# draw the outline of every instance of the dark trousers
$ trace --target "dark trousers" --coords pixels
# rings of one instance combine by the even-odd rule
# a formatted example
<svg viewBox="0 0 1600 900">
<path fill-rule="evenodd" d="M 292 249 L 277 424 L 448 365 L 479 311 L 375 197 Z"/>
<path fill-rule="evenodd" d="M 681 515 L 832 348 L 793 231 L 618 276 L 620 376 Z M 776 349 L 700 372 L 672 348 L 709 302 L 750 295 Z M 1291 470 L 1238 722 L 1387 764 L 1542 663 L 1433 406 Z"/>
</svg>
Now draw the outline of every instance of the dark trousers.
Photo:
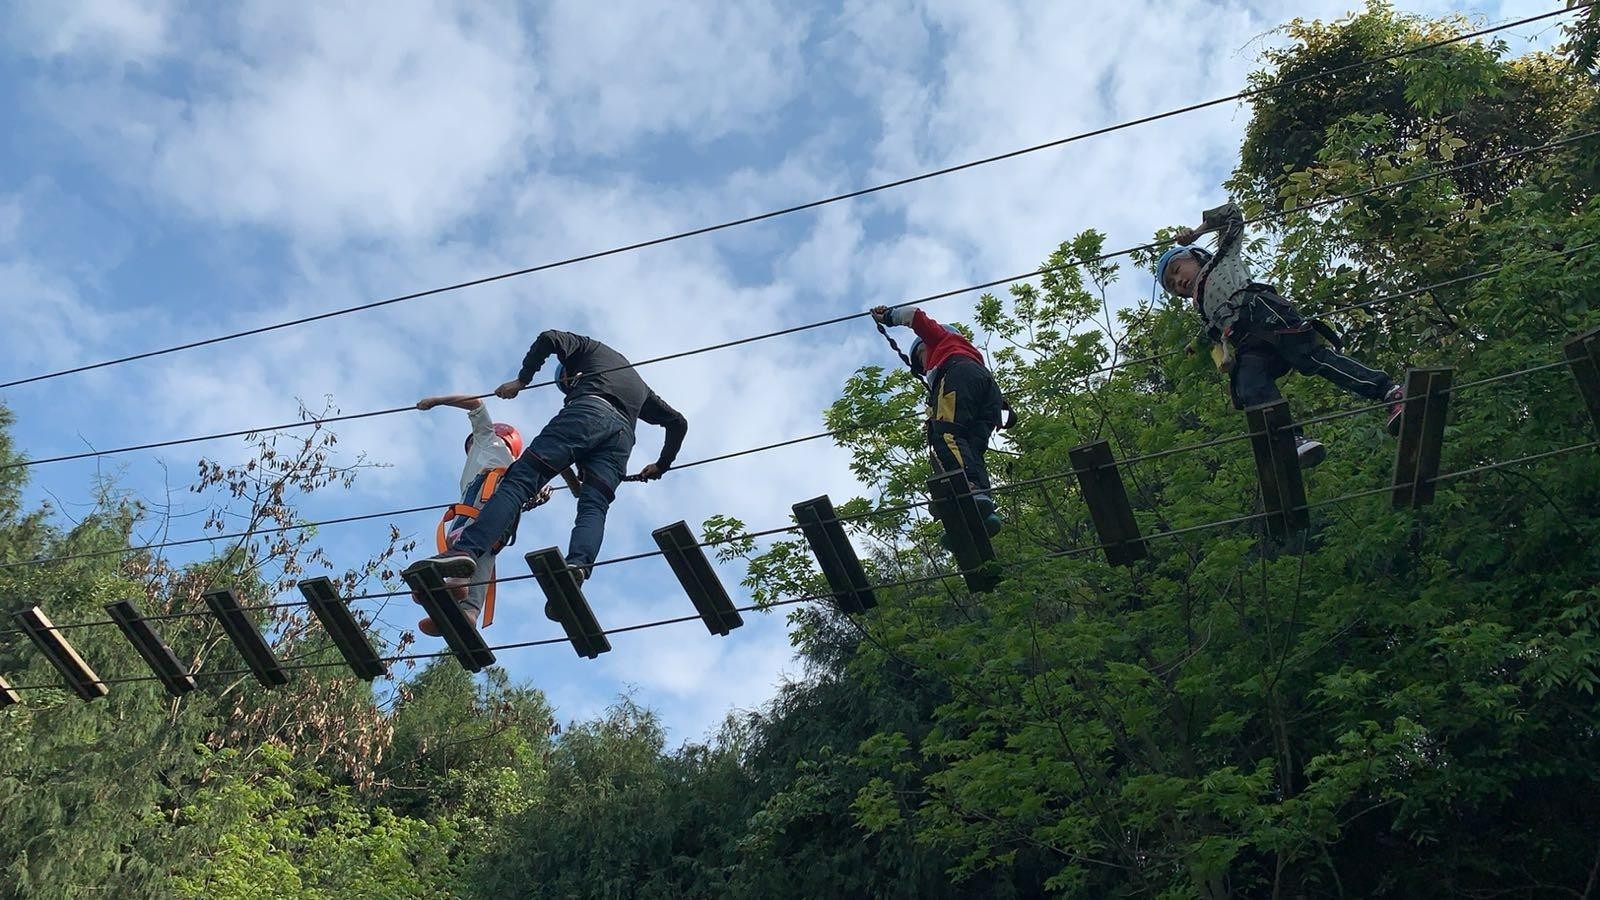
<svg viewBox="0 0 1600 900">
<path fill-rule="evenodd" d="M 1230 375 L 1230 389 L 1235 407 L 1240 409 L 1283 399 L 1275 380 L 1292 371 L 1321 377 L 1345 390 L 1367 399 L 1382 400 L 1394 385 L 1387 373 L 1369 367 L 1321 342 L 1316 330 L 1287 303 L 1277 297 L 1261 297 L 1253 301 L 1234 326 L 1231 337 L 1236 351 L 1236 360 Z"/>
<path fill-rule="evenodd" d="M 929 395 L 930 416 L 928 422 L 927 435 L 936 468 L 940 472 L 963 471 L 971 487 L 976 491 L 987 493 L 992 486 L 984 458 L 991 435 L 1001 422 L 1002 398 L 991 372 L 979 362 L 958 356 L 943 365 L 933 373 Z"/>
<path fill-rule="evenodd" d="M 523 454 L 511 464 L 496 491 L 485 504 L 475 522 L 458 537 L 453 547 L 480 556 L 512 531 L 526 502 L 564 469 L 576 462 L 582 472 L 582 486 L 577 499 L 577 510 L 566 560 L 571 567 L 589 567 L 596 559 L 602 543 L 605 519 L 616 488 L 624 475 L 635 437 L 632 425 L 604 399 L 588 395 L 568 403 L 529 444 Z"/>
</svg>

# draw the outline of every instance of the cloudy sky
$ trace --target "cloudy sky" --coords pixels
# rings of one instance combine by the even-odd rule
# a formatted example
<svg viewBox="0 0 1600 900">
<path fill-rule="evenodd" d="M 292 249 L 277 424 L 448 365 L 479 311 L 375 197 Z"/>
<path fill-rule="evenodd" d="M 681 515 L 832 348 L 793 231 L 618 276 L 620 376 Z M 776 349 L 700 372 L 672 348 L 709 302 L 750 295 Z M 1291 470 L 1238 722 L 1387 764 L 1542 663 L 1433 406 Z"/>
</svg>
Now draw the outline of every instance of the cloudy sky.
<svg viewBox="0 0 1600 900">
<path fill-rule="evenodd" d="M 456 2 L 178 4 L 164 0 L 83 0 L 70 4 L 0 1 L 0 381 L 487 275 L 780 207 L 1236 92 L 1289 10 L 1275 2 L 968 0 L 844 0 L 838 3 Z M 20 445 L 35 458 L 294 420 L 297 397 L 317 407 L 328 394 L 345 413 L 405 405 L 430 392 L 484 392 L 514 374 L 529 341 L 544 327 L 589 332 L 638 360 L 1031 270 L 1062 240 L 1089 226 L 1109 233 L 1109 247 L 1131 246 L 1219 201 L 1248 113 L 1227 105 L 803 214 L 204 349 L 5 390 Z M 779 612 L 719 639 L 694 623 L 615 636 L 613 653 L 585 662 L 561 646 L 501 654 L 507 669 L 547 691 L 565 719 L 592 715 L 625 689 L 663 713 L 675 740 L 702 738 L 731 709 L 758 706 L 796 666 Z M 875 331 L 860 321 L 648 367 L 640 373 L 692 422 L 685 461 L 820 431 L 822 412 L 856 365 L 893 362 Z M 787 523 L 789 504 L 827 491 L 839 500 L 859 492 L 836 449 L 811 442 L 627 487 L 613 509 L 604 557 L 652 549 L 651 527 L 725 512 L 759 529 Z M 464 415 L 441 409 L 341 424 L 341 447 L 389 465 L 302 507 L 312 519 L 448 501 L 459 473 Z M 225 442 L 33 468 L 30 498 L 81 512 L 97 471 L 153 497 L 191 480 L 197 455 L 239 460 L 243 443 Z M 692 612 L 662 560 L 603 569 L 586 590 L 603 624 L 615 626 Z M 555 636 L 530 583 L 504 588 L 493 643 Z M 1555 0 L 1400 0 L 1410 12 L 1464 11 L 1488 23 L 1553 9 Z M 565 543 L 572 503 L 564 497 L 524 519 L 519 549 Z M 331 526 L 320 537 L 336 559 L 357 562 L 381 545 L 387 524 Z M 531 436 L 557 407 L 544 388 L 492 409 Z M 1353 0 L 1303 0 L 1292 14 L 1329 19 L 1348 11 Z M 1514 53 L 1556 37 L 1543 23 L 1507 36 Z M 654 457 L 661 431 L 641 425 L 635 468 Z M 936 317 L 966 320 L 972 301 L 956 297 L 929 308 Z M 431 514 L 395 520 L 397 527 L 431 543 Z M 172 537 L 199 534 L 200 517 L 173 522 Z M 1142 277 L 1124 285 L 1130 302 L 1150 290 Z"/>
</svg>

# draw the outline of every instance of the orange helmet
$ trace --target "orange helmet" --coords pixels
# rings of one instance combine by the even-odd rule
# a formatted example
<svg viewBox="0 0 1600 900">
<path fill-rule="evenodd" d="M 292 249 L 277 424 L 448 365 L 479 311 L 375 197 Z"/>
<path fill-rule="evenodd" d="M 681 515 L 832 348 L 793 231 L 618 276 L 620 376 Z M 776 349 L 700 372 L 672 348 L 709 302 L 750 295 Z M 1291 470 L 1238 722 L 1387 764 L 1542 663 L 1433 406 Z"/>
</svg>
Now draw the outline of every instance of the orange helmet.
<svg viewBox="0 0 1600 900">
<path fill-rule="evenodd" d="M 513 459 L 519 458 L 523 449 L 523 441 L 519 431 L 514 426 L 503 423 L 494 423 L 493 427 L 495 434 L 503 440 L 507 446 Z M 472 435 L 468 434 L 464 446 L 464 451 L 469 453 L 472 443 Z"/>
<path fill-rule="evenodd" d="M 514 460 L 520 456 L 523 449 L 523 440 L 519 432 L 514 426 L 503 423 L 495 423 L 494 428 L 495 432 L 506 444 Z"/>
</svg>

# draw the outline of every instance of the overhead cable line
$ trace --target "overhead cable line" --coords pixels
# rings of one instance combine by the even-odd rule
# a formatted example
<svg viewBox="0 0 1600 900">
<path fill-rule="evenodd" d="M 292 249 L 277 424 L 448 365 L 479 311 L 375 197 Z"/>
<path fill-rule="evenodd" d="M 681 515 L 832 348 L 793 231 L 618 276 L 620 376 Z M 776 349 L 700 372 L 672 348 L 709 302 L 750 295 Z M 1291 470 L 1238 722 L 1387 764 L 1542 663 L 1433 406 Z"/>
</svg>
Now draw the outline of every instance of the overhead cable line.
<svg viewBox="0 0 1600 900">
<path fill-rule="evenodd" d="M 166 541 L 102 550 L 80 552 L 0 564 L 0 571 L 100 557 L 129 554 L 267 534 L 273 534 L 440 510 L 456 502 L 452 499 L 429 505 L 398 509 L 229 533 Z M 865 423 L 858 423 L 768 444 L 674 465 L 673 471 L 695 467 L 835 436 L 858 430 L 880 427 L 913 418 L 922 418 L 920 413 Z M 1491 276 L 1514 264 L 1502 263 L 1475 272 L 1385 295 L 1315 314 L 1329 316 L 1360 309 L 1368 309 L 1419 294 Z M 1088 380 L 1094 376 L 1145 363 L 1156 362 L 1182 353 L 1181 348 L 1124 360 L 1071 376 L 1073 380 Z M 1546 258 L 1560 258 L 1600 246 L 1592 242 L 1563 249 Z M 1326 420 L 1319 418 L 1298 423 L 1303 425 Z M 566 485 L 552 485 L 553 490 L 565 491 Z M 1362 413 L 1375 407 L 1361 407 Z"/>
<path fill-rule="evenodd" d="M 1054 140 L 779 209 L 483 277 L 185 343 L 0 383 L 2 389 L 208 346 L 373 309 L 452 292 L 656 246 L 784 216 L 1031 154 L 1200 110 L 1296 87 L 1302 84 L 1377 65 L 1588 8 L 1594 0 L 1587 0 L 1566 7 L 1442 39 L 1369 59 L 1361 60 L 1264 86 L 1079 133 Z"/>
<path fill-rule="evenodd" d="M 1115 460 L 1115 465 L 1119 468 L 1248 440 L 1260 434 L 1248 431 Z M 1557 362 L 1539 364 L 1455 385 L 1438 393 L 1447 394 L 1548 370 L 1566 363 Z M 930 506 L 935 501 L 923 499 L 836 517 L 840 523 L 849 523 L 879 518 Z M 800 531 L 798 523 L 752 532 L 744 532 L 726 537 L 695 542 L 694 546 L 704 548 Z M 1072 476 L 1075 469 L 1032 477 L 992 487 L 991 493 L 1002 494 L 1060 480 Z M 621 564 L 664 555 L 659 549 L 596 561 L 593 567 Z M 410 596 L 409 589 L 353 595 L 342 598 L 345 603 Z M 212 617 L 209 611 L 191 610 L 149 615 L 143 618 L 153 621 Z M 242 610 L 254 612 L 305 607 L 301 600 L 242 606 Z M 57 624 L 56 630 L 72 630 L 117 624 L 114 619 Z M 496 583 L 508 583 L 535 579 L 532 573 L 497 578 Z M 1393 490 L 1391 485 L 1356 494 L 1345 499 Z M 22 629 L 0 630 L 0 639 L 23 634 Z M 1313 422 L 1342 417 L 1349 413 L 1342 412 L 1331 416 L 1308 420 Z M 1225 524 L 1248 520 L 1263 514 L 1228 520 Z M 1358 409 L 1363 412 L 1384 408 L 1385 404 Z"/>
<path fill-rule="evenodd" d="M 1438 481 L 1466 477 L 1516 465 L 1539 461 L 1600 446 L 1600 441 L 1589 441 L 1553 450 L 1439 475 L 1432 480 Z M 1153 531 L 1144 540 L 1174 537 L 1251 521 L 1269 515 L 1261 512 L 1165 531 Z M 1056 551 L 1001 565 L 1015 571 L 1050 561 L 1105 549 L 1098 544 Z M 738 612 L 763 611 L 777 607 L 837 598 L 842 592 L 828 592 L 736 607 Z M 913 586 L 962 576 L 965 572 L 956 570 L 872 584 L 874 590 Z M 685 615 L 603 630 L 607 636 L 700 620 L 700 615 Z M 488 646 L 494 652 L 569 643 L 567 636 Z M 1306 504 L 1308 508 L 1328 506 L 1392 490 L 1392 484 L 1380 488 L 1360 491 Z M 443 650 L 380 657 L 384 664 L 449 657 L 454 651 Z M 346 667 L 344 660 L 283 665 L 283 671 Z M 155 674 L 102 679 L 97 682 L 106 685 L 159 681 Z M 252 674 L 250 669 L 231 669 L 211 672 L 199 671 L 187 673 L 192 677 L 233 677 Z M 14 691 L 60 689 L 59 684 L 14 685 Z"/>
<path fill-rule="evenodd" d="M 459 502 L 459 497 L 428 505 L 347 516 L 244 531 L 165 541 L 125 547 L 65 554 L 58 556 L 4 563 L 0 563 L 0 571 L 85 559 L 127 554 L 270 534 L 278 534 L 330 525 L 344 524 L 431 511 L 436 512 Z M 879 427 L 922 416 L 914 413 L 905 415 L 823 431 L 692 461 L 674 464 L 669 471 L 676 471 L 716 463 L 800 444 L 853 431 Z M 568 491 L 566 484 L 551 484 L 553 491 Z"/>
<path fill-rule="evenodd" d="M 416 410 L 412 405 L 216 433 L 9 463 L 0 466 L 0 470 L 26 467 L 198 443 L 384 416 Z M 1320 199 L 1246 220 L 1247 224 L 1282 218 L 1294 214 L 1490 164 L 1561 148 L 1600 135 L 1600 129 L 1561 138 L 1538 146 L 1516 150 L 1373 186 L 1347 194 Z M 1156 241 L 1125 249 L 945 291 L 895 304 L 890 308 L 911 306 L 996 287 L 1055 271 L 1090 265 L 1138 252 L 1152 250 L 1171 241 Z M 597 375 L 621 369 L 636 369 L 643 366 L 692 356 L 838 324 L 868 315 L 867 310 L 655 357 L 591 373 Z M 554 380 L 531 383 L 528 388 L 554 385 Z M 494 396 L 483 393 L 480 398 Z"/>
</svg>

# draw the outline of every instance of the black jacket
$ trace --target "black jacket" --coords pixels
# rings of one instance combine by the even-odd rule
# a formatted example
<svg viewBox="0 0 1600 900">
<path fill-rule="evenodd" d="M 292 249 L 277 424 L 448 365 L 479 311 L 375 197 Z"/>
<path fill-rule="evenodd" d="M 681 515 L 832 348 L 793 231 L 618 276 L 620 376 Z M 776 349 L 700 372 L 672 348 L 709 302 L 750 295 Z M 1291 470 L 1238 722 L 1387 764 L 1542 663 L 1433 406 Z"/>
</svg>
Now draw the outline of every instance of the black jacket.
<svg viewBox="0 0 1600 900">
<path fill-rule="evenodd" d="M 663 469 L 669 468 L 677 456 L 687 431 L 687 422 L 684 416 L 660 399 L 638 375 L 629 361 L 613 348 L 589 337 L 559 330 L 547 330 L 539 335 L 530 348 L 522 363 L 518 380 L 525 385 L 531 381 L 551 354 L 555 355 L 569 376 L 582 375 L 566 394 L 566 402 L 589 396 L 599 396 L 619 410 L 631 424 L 639 420 L 666 428 L 667 434 L 657 465 Z"/>
</svg>

